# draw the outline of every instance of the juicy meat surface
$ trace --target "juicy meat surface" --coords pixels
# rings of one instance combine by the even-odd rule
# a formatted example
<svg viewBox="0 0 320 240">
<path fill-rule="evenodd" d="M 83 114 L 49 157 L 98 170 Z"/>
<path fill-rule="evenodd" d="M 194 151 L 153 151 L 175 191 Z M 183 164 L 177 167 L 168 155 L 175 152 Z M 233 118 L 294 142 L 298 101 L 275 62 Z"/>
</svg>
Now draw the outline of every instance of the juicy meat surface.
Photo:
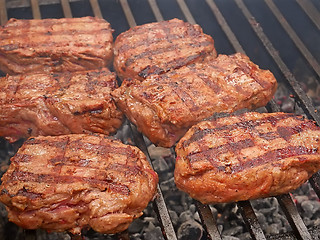
<svg viewBox="0 0 320 240">
<path fill-rule="evenodd" d="M 50 74 L 41 73 L 30 75 L 18 75 L 10 76 L 8 75 L 0 80 L 0 136 L 4 137 L 12 142 L 21 138 L 26 138 L 30 136 L 45 135 L 59 135 L 73 133 L 89 133 L 94 132 L 108 134 L 115 132 L 120 127 L 122 123 L 123 114 L 116 106 L 111 96 L 111 92 L 117 87 L 116 75 L 105 68 L 101 70 L 96 70 L 77 72 L 54 73 Z"/>
<path fill-rule="evenodd" d="M 275 113 L 262 113 L 251 112 L 236 116 L 231 116 L 209 121 L 204 121 L 194 125 L 178 143 L 176 147 L 177 156 L 174 176 L 177 187 L 191 196 L 205 204 L 240 201 L 278 195 L 296 189 L 320 169 L 320 128 L 314 122 L 292 114 L 279 112 Z"/>
<path fill-rule="evenodd" d="M 204 34 L 202 28 L 198 25 L 193 25 L 178 19 L 172 19 L 172 20 L 146 24 L 134 27 L 122 33 L 116 38 L 114 48 L 114 67 L 118 75 L 121 79 L 128 78 L 135 78 L 143 81 L 147 76 L 162 74 L 172 69 L 176 69 L 188 64 L 198 61 L 202 61 L 206 56 L 216 57 L 216 51 L 214 47 L 214 41 L 211 36 Z"/>
<path fill-rule="evenodd" d="M 42 72 L 51 72 L 78 71 L 105 67 L 112 63 L 113 55 L 113 31 L 109 23 L 105 20 L 92 17 L 84 17 L 80 18 L 42 19 L 31 19 L 25 20 L 11 19 L 2 27 L 0 27 L 0 70 L 6 73 L 15 74 Z"/>
<path fill-rule="evenodd" d="M 192 64 L 157 76 L 149 77 L 142 82 L 127 79 L 122 83 L 121 87 L 112 92 L 113 97 L 119 107 L 133 123 L 137 126 L 138 130 L 145 134 L 154 144 L 164 147 L 171 147 L 182 137 L 189 127 L 202 120 L 209 117 L 215 113 L 224 112 L 232 112 L 243 108 L 254 109 L 266 105 L 268 101 L 272 98 L 277 86 L 276 80 L 270 71 L 261 69 L 246 56 L 242 54 L 238 53 L 230 56 L 223 55 L 219 55 L 215 60 Z"/>
<path fill-rule="evenodd" d="M 82 228 L 91 228 L 98 232 L 105 233 L 115 233 L 125 230 L 134 219 L 142 215 L 142 211 L 153 198 L 155 194 L 158 177 L 151 167 L 144 154 L 136 147 L 123 144 L 118 141 L 109 139 L 102 135 L 73 134 L 60 136 L 41 136 L 28 139 L 11 160 L 11 165 L 2 178 L 2 184 L 0 188 L 0 201 L 6 205 L 9 220 L 22 227 L 28 229 L 42 228 L 51 231 L 69 231 L 74 234 L 80 234 Z"/>
</svg>

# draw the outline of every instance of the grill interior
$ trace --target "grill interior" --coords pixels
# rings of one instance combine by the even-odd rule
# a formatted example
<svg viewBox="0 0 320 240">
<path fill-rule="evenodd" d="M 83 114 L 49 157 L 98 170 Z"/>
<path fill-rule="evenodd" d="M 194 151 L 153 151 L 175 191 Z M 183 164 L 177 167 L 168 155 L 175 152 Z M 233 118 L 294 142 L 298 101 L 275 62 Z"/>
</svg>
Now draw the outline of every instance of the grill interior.
<svg viewBox="0 0 320 240">
<path fill-rule="evenodd" d="M 231 54 L 235 52 L 241 52 L 247 54 L 251 60 L 262 68 L 271 70 L 278 81 L 279 87 L 274 99 L 263 110 L 271 112 L 280 111 L 286 111 L 304 115 L 313 120 L 320 126 L 320 67 L 319 63 L 320 57 L 320 1 L 314 0 L 284 0 L 280 1 L 268 0 L 261 1 L 249 0 L 145 0 L 9 0 L 0 0 L 0 20 L 2 25 L 10 18 L 52 18 L 94 16 L 105 19 L 110 22 L 114 31 L 114 39 L 120 33 L 134 26 L 156 21 L 167 20 L 175 17 L 193 24 L 197 23 L 203 28 L 204 32 L 213 36 L 217 53 Z M 306 226 L 291 194 L 275 197 L 292 229 L 288 232 L 274 235 L 265 235 L 251 201 L 247 201 L 236 203 L 250 237 L 254 239 L 320 239 L 320 226 Z M 161 178 L 157 196 L 151 207 L 159 221 L 163 238 L 171 240 L 178 239 L 177 230 L 174 226 L 172 217 L 160 186 Z M 205 231 L 201 239 L 230 239 L 224 237 L 219 229 L 216 216 L 210 206 L 193 201 Z M 148 150 L 150 145 L 147 139 L 138 132 L 128 121 L 121 131 L 129 131 L 124 141 L 131 141 L 144 152 L 153 164 L 154 160 Z M 22 234 L 13 233 L 7 230 L 6 239 L 44 239 L 35 231 L 18 229 Z M 320 197 L 320 175 L 318 171 L 309 181 L 313 191 Z M 104 235 L 101 239 L 136 239 L 128 232 L 110 236 Z M 82 238 L 86 239 L 98 239 L 93 235 L 88 234 Z M 172 159 L 174 159 L 174 149 L 170 149 Z M 10 146 L 13 152 L 18 147 Z M 7 143 L 1 141 L 2 147 Z"/>
</svg>

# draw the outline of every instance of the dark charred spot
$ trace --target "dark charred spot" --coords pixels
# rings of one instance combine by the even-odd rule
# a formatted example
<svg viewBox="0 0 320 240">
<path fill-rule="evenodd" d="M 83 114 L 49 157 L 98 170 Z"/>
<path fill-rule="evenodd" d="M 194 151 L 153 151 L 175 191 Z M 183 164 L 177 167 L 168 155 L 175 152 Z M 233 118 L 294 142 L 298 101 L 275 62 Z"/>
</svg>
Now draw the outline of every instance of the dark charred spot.
<svg viewBox="0 0 320 240">
<path fill-rule="evenodd" d="M 28 128 L 27 131 L 28 134 L 31 134 L 33 130 L 32 128 Z"/>
<path fill-rule="evenodd" d="M 145 78 L 149 76 L 149 75 L 153 75 L 153 74 L 157 75 L 161 74 L 165 72 L 165 70 L 156 66 L 151 66 L 149 65 L 146 67 L 141 71 L 140 71 L 138 75 L 143 78 Z"/>
<path fill-rule="evenodd" d="M 2 45 L 2 49 L 6 51 L 10 51 L 15 50 L 19 48 L 19 45 L 17 44 L 8 44 L 3 46 Z"/>
<path fill-rule="evenodd" d="M 8 195 L 9 194 L 8 190 L 4 188 L 4 189 L 1 190 L 0 195 Z"/>
</svg>

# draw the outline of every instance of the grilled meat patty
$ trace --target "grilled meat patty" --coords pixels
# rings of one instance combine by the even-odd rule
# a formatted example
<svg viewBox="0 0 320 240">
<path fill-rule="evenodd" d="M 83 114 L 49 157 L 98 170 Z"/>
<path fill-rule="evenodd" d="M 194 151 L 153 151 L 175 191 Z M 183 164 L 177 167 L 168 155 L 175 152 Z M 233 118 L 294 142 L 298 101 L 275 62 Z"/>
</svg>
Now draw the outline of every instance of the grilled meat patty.
<svg viewBox="0 0 320 240">
<path fill-rule="evenodd" d="M 17 19 L 11 19 L 2 27 L 0 27 L 0 69 L 6 73 L 13 74 L 44 72 L 78 71 L 105 67 L 112 62 L 113 56 L 113 50 L 112 46 L 113 42 L 112 30 L 110 24 L 104 20 L 92 17 L 84 17 L 80 18 L 42 19 L 19 20 Z"/>
<path fill-rule="evenodd" d="M 236 116 L 232 116 L 209 121 L 204 121 L 194 125 L 178 143 L 175 150 L 177 155 L 174 176 L 177 187 L 186 192 L 192 197 L 206 204 L 211 203 L 232 202 L 278 195 L 296 189 L 320 169 L 320 128 L 314 122 L 292 114 L 279 112 L 275 113 L 262 113 L 251 112 Z"/>
<path fill-rule="evenodd" d="M 11 165 L 2 178 L 2 184 L 0 188 L 0 201 L 7 206 L 9 220 L 22 227 L 28 229 L 42 228 L 51 231 L 69 231 L 74 234 L 80 234 L 82 228 L 90 227 L 101 233 L 115 233 L 125 230 L 134 219 L 142 215 L 142 211 L 155 194 L 158 177 L 151 167 L 144 154 L 136 147 L 123 144 L 118 141 L 108 139 L 103 135 L 72 134 L 60 136 L 41 136 L 28 139 L 22 146 L 11 160 Z"/>
<path fill-rule="evenodd" d="M 216 57 L 216 51 L 214 47 L 214 41 L 211 36 L 204 34 L 202 29 L 199 25 L 195 25 L 176 19 L 171 20 L 146 24 L 132 28 L 127 31 L 122 33 L 116 38 L 114 48 L 114 67 L 118 75 L 121 79 L 128 78 L 134 78 L 142 80 L 151 75 L 156 75 L 164 73 L 172 69 L 176 69 L 188 64 L 198 61 L 202 61 L 206 56 Z"/>
<path fill-rule="evenodd" d="M 26 138 L 30 136 L 45 135 L 59 135 L 73 133 L 87 133 L 94 132 L 106 134 L 110 134 L 121 126 L 123 114 L 116 106 L 110 94 L 117 86 L 116 75 L 105 68 L 101 70 L 96 70 L 77 72 L 53 73 L 51 74 L 41 73 L 30 75 L 22 75 L 6 76 L 0 80 L 0 136 L 4 137 L 12 142 L 21 138 Z"/>
<path fill-rule="evenodd" d="M 145 81 L 141 82 L 137 80 L 126 80 L 122 83 L 121 87 L 113 91 L 112 95 L 119 107 L 133 123 L 137 126 L 138 130 L 145 134 L 154 144 L 164 147 L 170 147 L 174 145 L 176 141 L 180 139 L 189 127 L 202 120 L 209 117 L 215 113 L 224 112 L 232 112 L 236 110 L 244 108 L 253 109 L 266 105 L 273 95 L 276 89 L 277 84 L 276 80 L 271 72 L 267 70 L 262 70 L 244 55 L 239 53 L 230 56 L 220 55 L 214 60 L 189 65 L 160 75 L 148 77 Z"/>
</svg>

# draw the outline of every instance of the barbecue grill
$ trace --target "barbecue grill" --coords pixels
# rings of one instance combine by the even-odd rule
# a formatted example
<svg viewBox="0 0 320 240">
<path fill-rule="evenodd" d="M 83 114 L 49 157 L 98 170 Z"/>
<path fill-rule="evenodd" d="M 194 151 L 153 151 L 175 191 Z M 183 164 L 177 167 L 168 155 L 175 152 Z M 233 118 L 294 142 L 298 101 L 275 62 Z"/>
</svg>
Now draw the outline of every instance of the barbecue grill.
<svg viewBox="0 0 320 240">
<path fill-rule="evenodd" d="M 275 98 L 264 108 L 258 110 L 271 112 L 286 111 L 302 114 L 320 124 L 320 46 L 320 0 L 284 0 L 280 1 L 268 0 L 261 1 L 249 0 L 117 0 L 0 0 L 0 23 L 4 25 L 9 18 L 52 18 L 94 16 L 107 19 L 115 30 L 114 37 L 134 26 L 156 21 L 168 20 L 175 17 L 201 26 L 206 34 L 210 34 L 214 39 L 216 48 L 218 53 L 231 54 L 235 52 L 241 52 L 247 54 L 251 60 L 262 68 L 271 70 L 277 78 L 279 85 Z M 307 226 L 290 193 L 275 198 L 280 206 L 291 228 L 286 232 L 273 235 L 269 235 L 264 232 L 256 210 L 250 201 L 234 203 L 242 217 L 243 225 L 247 228 L 248 236 L 254 239 L 320 239 L 320 225 Z M 157 195 L 150 208 L 157 217 L 162 235 L 159 239 L 178 240 L 178 230 L 174 225 L 175 220 L 169 208 L 170 201 L 166 201 L 161 187 L 161 177 Z M 204 230 L 199 239 L 238 239 L 236 235 L 232 238 L 226 238 L 222 234 L 215 214 L 212 207 L 193 200 L 200 223 Z M 134 126 L 127 121 L 120 131 L 116 136 L 127 142 L 138 146 L 147 156 L 150 161 L 154 166 L 155 162 L 150 147 L 150 142 L 136 130 Z M 4 229 L 0 230 L 5 239 L 45 239 L 38 231 L 13 228 L 13 230 Z M 105 235 L 97 236 L 89 232 L 84 235 L 83 239 L 141 239 L 127 231 L 113 236 Z M 21 142 L 10 145 L 1 139 L 1 151 L 7 151 L 7 157 L 1 156 L 2 160 L 6 161 L 17 149 Z M 320 199 L 320 173 L 318 172 L 308 181 L 312 189 Z M 169 156 L 174 161 L 174 149 L 170 149 Z M 0 225 L 3 228 L 10 228 L 12 224 L 8 223 Z M 5 163 L 0 163 L 1 167 L 5 169 Z M 69 239 L 64 234 L 62 239 Z M 185 237 L 180 239 L 194 239 Z"/>
</svg>

